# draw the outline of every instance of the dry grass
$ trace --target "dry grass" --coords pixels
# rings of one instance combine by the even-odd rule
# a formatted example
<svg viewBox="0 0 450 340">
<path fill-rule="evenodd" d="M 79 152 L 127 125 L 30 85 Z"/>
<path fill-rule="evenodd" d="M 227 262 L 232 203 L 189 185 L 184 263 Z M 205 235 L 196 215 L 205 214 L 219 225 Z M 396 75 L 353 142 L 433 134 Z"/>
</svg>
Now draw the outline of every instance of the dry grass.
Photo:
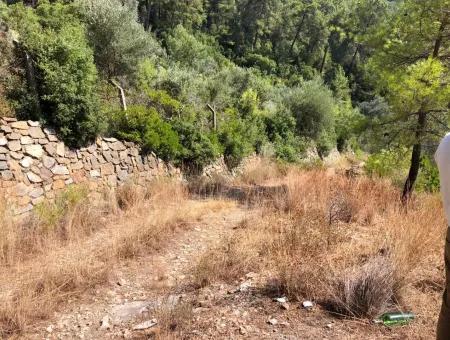
<svg viewBox="0 0 450 340">
<path fill-rule="evenodd" d="M 401 308 L 405 300 L 405 290 L 418 280 L 417 274 L 428 260 L 441 252 L 445 223 L 439 198 L 428 194 L 418 195 L 407 211 L 399 204 L 399 192 L 387 183 L 362 177 L 354 179 L 328 173 L 324 170 L 301 170 L 291 169 L 284 181 L 288 189 L 286 193 L 276 194 L 272 202 L 259 217 L 251 221 L 245 221 L 232 238 L 225 241 L 221 248 L 210 251 L 200 261 L 195 273 L 196 285 L 203 286 L 218 280 L 232 282 L 250 272 L 262 272 L 267 274 L 272 289 L 296 299 L 313 299 L 331 311 L 353 317 L 374 317 L 390 308 Z"/>
<path fill-rule="evenodd" d="M 49 317 L 59 304 L 87 289 L 106 281 L 115 262 L 160 249 L 168 242 L 177 230 L 188 227 L 207 213 L 228 207 L 229 203 L 219 202 L 196 202 L 187 200 L 186 189 L 178 183 L 164 181 L 153 183 L 141 193 L 130 185 L 107 198 L 117 200 L 94 206 L 84 196 L 70 201 L 74 194 L 65 197 L 64 209 L 58 210 L 60 206 L 47 206 L 58 211 L 42 209 L 46 214 L 37 209 L 34 216 L 19 226 L 13 224 L 10 219 L 3 216 L 0 232 L 1 267 L 0 292 L 0 335 L 4 337 L 22 331 L 35 321 Z M 127 210 L 110 209 L 118 204 Z"/>
<path fill-rule="evenodd" d="M 288 168 L 280 163 L 276 163 L 268 159 L 264 158 L 255 158 L 248 164 L 242 173 L 233 181 L 237 184 L 260 185 L 265 183 L 270 180 L 273 181 L 281 178 L 285 176 Z"/>
<path fill-rule="evenodd" d="M 202 196 L 202 197 L 215 196 L 221 195 L 229 186 L 232 181 L 228 178 L 219 174 L 214 174 L 210 177 L 201 176 L 189 181 L 188 188 L 189 192 L 195 195 Z"/>
</svg>

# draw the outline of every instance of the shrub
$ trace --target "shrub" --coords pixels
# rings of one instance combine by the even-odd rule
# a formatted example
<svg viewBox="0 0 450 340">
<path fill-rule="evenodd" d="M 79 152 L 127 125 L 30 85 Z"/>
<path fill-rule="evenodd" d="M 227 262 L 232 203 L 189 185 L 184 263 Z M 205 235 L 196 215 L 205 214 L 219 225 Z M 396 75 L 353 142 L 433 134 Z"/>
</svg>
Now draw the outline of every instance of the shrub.
<svg viewBox="0 0 450 340">
<path fill-rule="evenodd" d="M 373 318 L 380 315 L 395 303 L 395 297 L 398 293 L 396 284 L 394 267 L 392 262 L 389 257 L 379 256 L 375 256 L 362 266 L 354 268 L 348 273 L 334 283 L 332 301 L 329 301 L 329 307 L 334 311 L 342 315 L 347 315 L 358 318 L 365 317 Z"/>
<path fill-rule="evenodd" d="M 337 106 L 331 90 L 324 86 L 322 81 L 317 77 L 313 80 L 305 82 L 302 86 L 291 91 L 287 99 L 287 106 L 296 120 L 297 124 L 297 130 L 300 135 L 316 140 L 322 139 L 322 145 L 329 143 L 335 142 L 334 129 Z"/>
<path fill-rule="evenodd" d="M 167 50 L 173 60 L 185 66 L 193 67 L 201 73 L 206 73 L 209 71 L 214 71 L 218 69 L 219 65 L 225 61 L 225 59 L 213 45 L 212 41 L 207 44 L 203 42 L 193 35 L 188 32 L 183 26 L 178 25 L 166 39 Z"/>
<path fill-rule="evenodd" d="M 100 71 L 105 77 L 132 76 L 136 71 L 140 61 L 144 58 L 152 54 L 157 54 L 161 53 L 161 48 L 150 32 L 145 31 L 138 21 L 136 8 L 128 2 L 124 3 L 118 0 L 78 0 L 81 16 L 87 26 L 89 40 L 94 50 L 95 61 L 98 66 Z"/>
<path fill-rule="evenodd" d="M 294 117 L 287 112 L 278 112 L 272 115 L 265 117 L 266 132 L 269 140 L 273 143 L 275 150 L 275 156 L 280 159 L 290 162 L 298 161 L 300 153 L 304 150 L 304 146 L 301 140 L 296 133 L 296 121 Z"/>
<path fill-rule="evenodd" d="M 88 193 L 88 189 L 83 186 L 70 186 L 65 190 L 63 191 L 56 197 L 55 202 L 45 201 L 37 205 L 34 211 L 40 222 L 40 223 L 48 228 L 54 228 L 60 223 L 68 211 L 72 210 L 80 203 L 87 199 Z"/>
<path fill-rule="evenodd" d="M 20 43 L 32 59 L 36 68 L 35 73 L 37 86 L 36 90 L 42 114 L 38 118 L 51 124 L 57 128 L 61 136 L 71 145 L 79 145 L 84 143 L 95 136 L 101 126 L 97 111 L 97 99 L 95 93 L 97 74 L 93 59 L 93 54 L 86 41 L 86 33 L 82 24 L 76 17 L 72 6 L 59 3 L 50 4 L 44 1 L 34 10 L 19 4 L 10 6 L 7 21 L 20 35 Z M 24 107 L 17 113 L 26 115 L 32 109 Z M 33 97 L 33 92 L 22 95 Z"/>
<path fill-rule="evenodd" d="M 170 124 L 166 122 L 162 119 L 154 108 L 147 108 L 139 106 L 134 106 L 125 111 L 119 111 L 114 113 L 110 122 L 111 128 L 111 133 L 119 138 L 132 141 L 142 146 L 144 152 L 155 152 L 157 155 L 165 160 L 176 160 L 182 150 L 179 140 L 178 134 L 173 129 Z"/>
<path fill-rule="evenodd" d="M 183 119 L 178 119 L 173 122 L 173 127 L 179 136 L 182 149 L 180 157 L 180 162 L 184 169 L 201 171 L 203 167 L 209 164 L 217 158 L 222 150 L 216 135 L 211 133 L 207 133 L 198 128 L 198 126 L 195 121 L 188 121 L 182 118 Z"/>
<path fill-rule="evenodd" d="M 408 167 L 409 162 L 408 155 L 408 148 L 401 148 L 397 149 L 380 150 L 380 152 L 370 155 L 367 160 L 365 165 L 365 169 L 368 174 L 377 176 L 390 178 L 394 183 L 399 184 L 403 181 L 406 175 Z"/>
<path fill-rule="evenodd" d="M 258 140 L 261 136 L 261 122 L 256 116 L 252 119 L 244 119 L 238 116 L 237 112 L 233 110 L 228 110 L 226 113 L 226 119 L 220 127 L 219 135 L 219 140 L 223 147 L 225 160 L 228 166 L 232 168 L 237 166 L 242 161 L 244 157 L 252 153 L 256 148 L 259 141 Z"/>
<path fill-rule="evenodd" d="M 416 187 L 419 191 L 434 192 L 438 192 L 440 188 L 440 184 L 439 171 L 436 164 L 431 160 L 429 156 L 426 155 L 422 157 L 421 164 L 421 168 L 416 185 Z"/>
<path fill-rule="evenodd" d="M 146 92 L 150 100 L 150 105 L 154 107 L 159 112 L 163 113 L 165 117 L 172 117 L 181 114 L 182 109 L 182 105 L 179 101 L 175 99 L 164 90 L 152 90 L 150 89 Z"/>
<path fill-rule="evenodd" d="M 249 67 L 256 67 L 266 74 L 270 74 L 274 73 L 277 69 L 277 62 L 269 58 L 259 54 L 250 53 L 245 56 L 245 57 L 243 61 L 244 64 Z"/>
</svg>

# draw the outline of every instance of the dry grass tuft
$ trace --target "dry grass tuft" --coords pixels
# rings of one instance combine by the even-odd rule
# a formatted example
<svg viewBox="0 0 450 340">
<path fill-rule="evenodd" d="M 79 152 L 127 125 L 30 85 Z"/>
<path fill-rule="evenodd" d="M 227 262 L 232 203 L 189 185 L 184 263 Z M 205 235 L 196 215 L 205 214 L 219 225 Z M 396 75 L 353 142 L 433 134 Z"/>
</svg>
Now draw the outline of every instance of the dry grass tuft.
<svg viewBox="0 0 450 340">
<path fill-rule="evenodd" d="M 265 184 L 269 180 L 273 181 L 281 178 L 285 176 L 288 169 L 288 167 L 281 164 L 265 158 L 258 158 L 253 160 L 247 165 L 240 175 L 236 178 L 235 182 L 236 184 L 259 185 Z"/>
<path fill-rule="evenodd" d="M 192 304 L 188 302 L 181 302 L 173 306 L 167 303 L 156 309 L 155 314 L 158 321 L 159 329 L 158 336 L 157 334 L 156 339 L 166 340 L 169 339 L 178 339 L 183 338 L 183 330 L 188 329 L 192 321 L 194 316 L 193 311 Z"/>
<path fill-rule="evenodd" d="M 329 309 L 341 315 L 345 315 L 357 318 L 367 317 L 373 318 L 378 316 L 396 303 L 395 298 L 398 294 L 397 290 L 398 288 L 395 276 L 395 272 L 393 264 L 390 258 L 386 256 L 376 256 L 369 259 L 367 263 L 353 268 L 342 277 L 337 279 L 331 289 L 332 297 L 328 304 Z"/>
<path fill-rule="evenodd" d="M 119 208 L 123 210 L 127 210 L 133 207 L 137 204 L 144 199 L 144 189 L 136 185 L 132 182 L 128 182 L 116 189 L 116 200 Z"/>
</svg>

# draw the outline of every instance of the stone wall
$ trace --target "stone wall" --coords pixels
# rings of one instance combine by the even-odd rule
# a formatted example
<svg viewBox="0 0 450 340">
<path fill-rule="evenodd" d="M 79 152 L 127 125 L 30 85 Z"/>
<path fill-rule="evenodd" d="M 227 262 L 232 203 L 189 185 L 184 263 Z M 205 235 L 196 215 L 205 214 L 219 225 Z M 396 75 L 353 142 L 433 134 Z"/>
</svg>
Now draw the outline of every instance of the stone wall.
<svg viewBox="0 0 450 340">
<path fill-rule="evenodd" d="M 2 117 L 0 121 L 0 187 L 13 207 L 14 212 L 19 215 L 32 210 L 33 206 L 46 199 L 52 200 L 59 191 L 72 184 L 86 183 L 92 191 L 99 191 L 106 187 L 114 188 L 132 178 L 139 184 L 143 185 L 157 177 L 169 176 L 174 177 L 181 177 L 180 171 L 159 159 L 154 154 L 148 155 L 142 155 L 138 147 L 132 143 L 120 141 L 114 138 L 97 138 L 95 143 L 85 148 L 77 149 L 70 149 L 59 140 L 53 130 L 49 128 L 42 128 L 38 122 L 28 121 L 17 121 L 12 118 Z"/>
</svg>

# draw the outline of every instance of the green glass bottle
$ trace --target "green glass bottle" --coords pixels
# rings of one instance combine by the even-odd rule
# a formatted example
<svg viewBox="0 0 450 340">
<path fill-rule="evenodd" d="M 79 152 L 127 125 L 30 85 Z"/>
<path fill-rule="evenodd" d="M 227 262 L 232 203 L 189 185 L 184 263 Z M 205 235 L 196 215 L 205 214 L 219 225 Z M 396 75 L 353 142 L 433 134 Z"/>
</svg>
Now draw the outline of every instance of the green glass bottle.
<svg viewBox="0 0 450 340">
<path fill-rule="evenodd" d="M 382 315 L 379 319 L 384 325 L 389 326 L 403 325 L 407 324 L 412 321 L 415 317 L 416 316 L 412 313 L 393 312 L 391 313 L 386 313 Z"/>
</svg>

